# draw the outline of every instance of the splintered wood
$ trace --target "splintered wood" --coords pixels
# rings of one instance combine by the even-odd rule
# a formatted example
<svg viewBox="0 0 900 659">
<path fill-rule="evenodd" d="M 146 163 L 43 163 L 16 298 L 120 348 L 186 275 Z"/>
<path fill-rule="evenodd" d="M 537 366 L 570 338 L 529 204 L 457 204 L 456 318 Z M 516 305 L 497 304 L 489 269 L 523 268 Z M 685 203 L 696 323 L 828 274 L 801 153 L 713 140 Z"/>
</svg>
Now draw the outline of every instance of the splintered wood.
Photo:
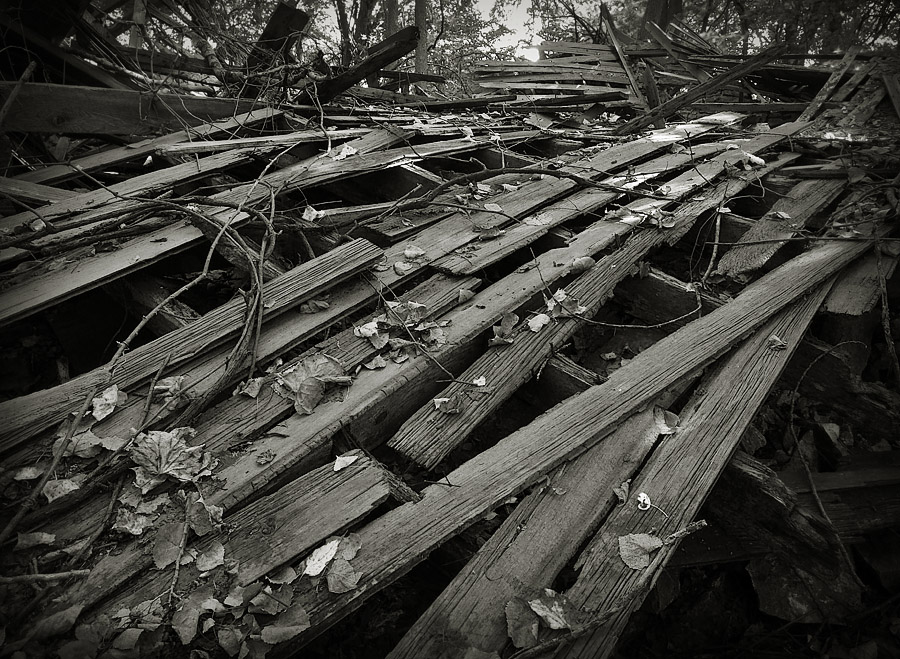
<svg viewBox="0 0 900 659">
<path fill-rule="evenodd" d="M 870 375 L 891 372 L 889 282 L 895 280 L 897 184 L 872 185 L 852 139 L 832 158 L 826 127 L 869 119 L 886 93 L 896 103 L 896 75 L 852 49 L 804 103 L 704 104 L 705 98 L 770 66 L 781 49 L 739 61 L 720 59 L 684 26 L 647 28 L 660 47 L 647 60 L 694 85 L 685 93 L 647 107 L 627 41 L 606 16 L 610 45 L 546 41 L 537 62 L 482 62 L 474 73 L 479 86 L 507 94 L 439 102 L 375 87 L 350 89 L 364 77 L 406 83 L 437 78 L 379 70 L 416 46 L 417 31 L 409 27 L 370 48 L 363 62 L 318 84 L 308 77 L 295 103 L 272 109 L 257 101 L 164 96 L 149 105 L 140 91 L 27 85 L 5 129 L 38 135 L 55 130 L 54 148 L 72 155 L 45 166 L 11 167 L 2 173 L 0 337 L 33 350 L 29 360 L 2 353 L 11 370 L 0 399 L 4 541 L 18 541 L 4 567 L 2 616 L 12 652 L 37 642 L 47 653 L 187 651 L 216 656 L 293 656 L 334 626 L 346 638 L 357 632 L 341 621 L 408 577 L 437 550 L 455 556 L 441 589 L 414 603 L 422 613 L 397 630 L 389 657 L 609 657 L 630 617 L 669 567 L 746 560 L 759 581 L 773 549 L 794 559 L 822 596 L 852 608 L 862 600 L 845 545 L 900 524 L 894 443 L 900 432 L 900 385 Z M 140 142 L 93 150 L 82 142 L 104 134 L 148 137 Z M 847 450 L 855 436 L 886 451 L 880 464 Z M 690 104 L 723 110 L 687 121 L 674 120 Z M 751 114 L 793 113 L 794 121 L 761 125 Z M 760 418 L 777 419 L 776 407 L 789 425 L 760 431 Z M 626 105 L 633 119 L 595 117 Z M 808 469 L 818 449 L 830 468 Z M 48 111 L 47 97 L 72 104 Z M 109 100 L 104 114 L 85 111 Z"/>
</svg>

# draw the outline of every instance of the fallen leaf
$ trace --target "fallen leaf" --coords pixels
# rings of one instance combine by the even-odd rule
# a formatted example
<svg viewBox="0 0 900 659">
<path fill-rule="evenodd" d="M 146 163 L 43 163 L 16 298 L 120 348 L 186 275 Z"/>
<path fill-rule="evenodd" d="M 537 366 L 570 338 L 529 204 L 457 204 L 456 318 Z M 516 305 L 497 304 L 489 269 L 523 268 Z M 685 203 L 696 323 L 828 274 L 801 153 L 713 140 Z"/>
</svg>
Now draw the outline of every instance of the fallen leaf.
<svg viewBox="0 0 900 659">
<path fill-rule="evenodd" d="M 176 561 L 179 555 L 183 532 L 183 524 L 180 522 L 171 522 L 162 526 L 159 530 L 155 539 L 152 553 L 155 565 L 158 569 L 162 569 Z"/>
<path fill-rule="evenodd" d="M 289 584 L 285 584 L 274 590 L 269 586 L 265 586 L 251 601 L 247 611 L 252 614 L 259 614 L 276 615 L 286 610 L 291 604 L 293 597 L 293 589 Z"/>
<path fill-rule="evenodd" d="M 68 633 L 74 625 L 84 606 L 83 604 L 77 604 L 63 610 L 40 619 L 28 636 L 31 640 L 42 640 Z"/>
<path fill-rule="evenodd" d="M 659 406 L 654 406 L 653 412 L 654 420 L 657 429 L 660 435 L 669 435 L 673 434 L 677 431 L 680 420 L 677 415 Z"/>
<path fill-rule="evenodd" d="M 292 639 L 310 627 L 310 621 L 309 616 L 305 609 L 299 604 L 294 604 L 282 613 L 269 625 L 262 628 L 261 637 L 264 642 L 272 645 Z"/>
<path fill-rule="evenodd" d="M 348 144 L 343 144 L 339 152 L 331 155 L 331 158 L 336 161 L 340 161 L 358 153 L 358 150 L 354 147 Z"/>
<path fill-rule="evenodd" d="M 222 523 L 222 518 L 224 511 L 223 507 L 212 505 L 207 505 L 198 492 L 192 492 L 188 494 L 189 502 L 187 508 L 187 520 L 192 530 L 199 536 L 204 536 L 213 531 Z"/>
<path fill-rule="evenodd" d="M 627 479 L 629 480 L 624 481 L 618 486 L 613 488 L 614 493 L 618 499 L 620 504 L 625 504 L 627 501 L 629 496 L 631 479 Z"/>
<path fill-rule="evenodd" d="M 663 546 L 662 540 L 655 536 L 644 533 L 636 533 L 618 537 L 619 554 L 624 563 L 629 567 L 635 570 L 643 569 L 649 566 L 651 562 L 651 554 L 659 549 Z"/>
<path fill-rule="evenodd" d="M 544 593 L 540 598 L 528 601 L 528 605 L 544 622 L 552 630 L 575 628 L 578 622 L 578 614 L 577 610 L 566 597 L 549 588 L 545 588 Z"/>
<path fill-rule="evenodd" d="M 216 631 L 216 637 L 220 646 L 228 656 L 233 657 L 239 653 L 244 636 L 243 632 L 238 628 L 233 625 L 226 625 L 219 627 Z"/>
<path fill-rule="evenodd" d="M 461 304 L 466 302 L 473 298 L 475 294 L 474 292 L 468 289 L 459 289 L 457 299 L 457 304 Z"/>
<path fill-rule="evenodd" d="M 303 303 L 298 307 L 298 311 L 303 314 L 312 314 L 321 312 L 330 308 L 330 303 L 323 300 L 310 300 Z"/>
<path fill-rule="evenodd" d="M 324 211 L 318 210 L 311 206 L 306 206 L 302 215 L 303 219 L 310 222 L 314 222 L 325 215 Z"/>
<path fill-rule="evenodd" d="M 513 340 L 512 336 L 514 327 L 519 322 L 519 318 L 515 313 L 507 312 L 501 318 L 500 324 L 492 327 L 494 335 L 489 342 L 489 346 L 505 345 L 512 344 Z"/>
<path fill-rule="evenodd" d="M 44 467 L 37 465 L 33 466 L 28 466 L 20 468 L 14 473 L 13 478 L 14 481 L 27 481 L 36 479 L 43 475 L 44 471 Z"/>
<path fill-rule="evenodd" d="M 96 655 L 99 648 L 99 643 L 87 640 L 79 640 L 77 639 L 63 644 L 56 653 L 60 659 L 93 659 Z M 1 645 L 3 640 L 0 640 Z"/>
<path fill-rule="evenodd" d="M 587 256 L 575 258 L 570 269 L 570 273 L 577 274 L 588 270 L 596 264 L 596 261 L 592 258 Z"/>
<path fill-rule="evenodd" d="M 394 271 L 397 275 L 402 276 L 407 274 L 411 272 L 416 268 L 415 264 L 404 261 L 398 261 L 393 264 Z"/>
<path fill-rule="evenodd" d="M 323 572 L 329 563 L 334 557 L 340 543 L 340 538 L 335 538 L 329 540 L 323 545 L 314 550 L 307 560 L 306 568 L 303 573 L 310 576 L 317 576 Z"/>
<path fill-rule="evenodd" d="M 218 567 L 224 563 L 224 558 L 225 550 L 223 544 L 217 540 L 212 540 L 207 548 L 198 555 L 196 561 L 196 567 L 201 572 L 207 572 Z"/>
<path fill-rule="evenodd" d="M 112 414 L 116 406 L 124 404 L 127 400 L 127 396 L 124 392 L 120 392 L 117 385 L 111 385 L 98 396 L 92 399 L 92 404 L 91 415 L 98 421 L 103 419 Z"/>
<path fill-rule="evenodd" d="M 58 498 L 62 497 L 76 490 L 80 489 L 80 485 L 72 479 L 58 479 L 48 481 L 42 489 L 42 494 L 51 502 Z"/>
<path fill-rule="evenodd" d="M 91 458 L 100 454 L 102 447 L 101 438 L 96 436 L 89 428 L 73 435 L 67 443 L 65 440 L 65 433 L 60 433 L 55 440 L 52 446 L 52 451 L 54 455 L 62 451 L 62 457 L 69 457 L 73 456 L 81 458 Z"/>
<path fill-rule="evenodd" d="M 528 326 L 531 331 L 537 333 L 545 326 L 551 322 L 551 318 L 547 314 L 539 313 L 528 320 Z"/>
<path fill-rule="evenodd" d="M 345 372 L 343 366 L 338 360 L 323 353 L 316 353 L 302 359 L 275 375 L 275 390 L 279 395 L 293 400 L 296 412 L 310 415 L 322 399 L 329 384 L 351 385 L 352 379 Z"/>
<path fill-rule="evenodd" d="M 357 533 L 351 533 L 341 539 L 341 540 L 336 553 L 336 557 L 349 561 L 355 558 L 361 546 L 361 536 Z"/>
<path fill-rule="evenodd" d="M 258 397 L 264 378 L 260 377 L 256 377 L 240 383 L 234 391 L 234 395 L 243 395 L 254 399 Z"/>
<path fill-rule="evenodd" d="M 461 403 L 458 395 L 454 394 L 452 396 L 446 397 L 434 398 L 433 403 L 436 410 L 446 414 L 457 414 L 461 413 L 462 409 Z"/>
<path fill-rule="evenodd" d="M 382 369 L 387 367 L 387 361 L 381 355 L 377 355 L 371 360 L 363 364 L 364 367 L 369 370 L 377 370 Z"/>
<path fill-rule="evenodd" d="M 328 571 L 326 578 L 329 591 L 336 594 L 340 594 L 355 589 L 362 575 L 354 570 L 350 563 L 345 558 L 337 558 L 332 563 Z"/>
<path fill-rule="evenodd" d="M 359 459 L 360 455 L 345 455 L 343 456 L 337 456 L 334 464 L 333 471 L 337 472 L 343 469 L 352 464 Z"/>
<path fill-rule="evenodd" d="M 481 376 L 477 377 L 472 380 L 472 384 L 476 386 L 477 387 L 482 387 L 486 386 L 486 380 L 485 376 Z"/>
<path fill-rule="evenodd" d="M 507 632 L 516 648 L 530 648 L 537 644 L 540 620 L 531 608 L 521 599 L 515 598 L 506 603 L 505 609 L 507 628 Z"/>
<path fill-rule="evenodd" d="M 426 255 L 426 251 L 423 249 L 413 245 L 409 245 L 404 249 L 403 256 L 406 261 L 415 261 L 421 259 Z"/>
<path fill-rule="evenodd" d="M 201 446 L 188 446 L 184 438 L 194 437 L 195 432 L 193 428 L 181 427 L 168 431 L 149 431 L 138 435 L 129 451 L 131 457 L 150 479 L 172 477 L 184 483 L 209 474 L 210 459 Z"/>
<path fill-rule="evenodd" d="M 192 591 L 187 597 L 182 600 L 172 616 L 171 624 L 183 645 L 189 644 L 196 635 L 199 619 L 204 611 L 201 605 L 203 601 L 213 596 L 214 588 L 212 584 L 205 584 Z"/>
<path fill-rule="evenodd" d="M 269 582 L 276 584 L 289 584 L 296 580 L 299 576 L 296 570 L 289 566 L 284 566 L 266 577 Z"/>
<path fill-rule="evenodd" d="M 56 538 L 55 534 L 40 532 L 33 532 L 29 533 L 18 533 L 16 545 L 14 546 L 13 551 L 23 551 L 37 546 L 49 544 L 55 542 Z"/>
<path fill-rule="evenodd" d="M 140 638 L 144 631 L 142 628 L 130 628 L 122 631 L 114 640 L 111 647 L 116 650 L 127 652 L 133 651 L 136 647 Z"/>
</svg>

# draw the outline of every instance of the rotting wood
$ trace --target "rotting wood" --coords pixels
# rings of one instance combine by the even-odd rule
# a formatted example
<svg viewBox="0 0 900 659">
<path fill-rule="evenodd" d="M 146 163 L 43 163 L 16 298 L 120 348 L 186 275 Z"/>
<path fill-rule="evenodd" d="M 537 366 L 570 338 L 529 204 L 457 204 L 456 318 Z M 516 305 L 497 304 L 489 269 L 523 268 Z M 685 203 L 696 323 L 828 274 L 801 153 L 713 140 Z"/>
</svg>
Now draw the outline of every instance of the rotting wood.
<svg viewBox="0 0 900 659">
<path fill-rule="evenodd" d="M 242 298 L 228 303 L 204 315 L 199 321 L 130 351 L 128 359 L 111 374 L 103 367 L 82 375 L 56 387 L 0 403 L 0 415 L 6 420 L 0 435 L 0 445 L 5 451 L 37 431 L 62 420 L 95 387 L 115 384 L 124 388 L 151 376 L 158 368 L 162 360 L 168 358 L 171 367 L 216 344 L 238 331 L 244 320 L 246 303 Z M 288 308 L 369 267 L 382 256 L 382 251 L 364 240 L 355 240 L 312 261 L 302 264 L 271 283 L 264 291 L 264 317 L 273 318 Z"/>
<path fill-rule="evenodd" d="M 745 281 L 752 273 L 763 268 L 782 246 L 806 228 L 816 228 L 811 220 L 839 196 L 847 183 L 843 180 L 826 180 L 802 181 L 792 189 L 785 198 L 778 200 L 769 212 L 762 218 L 734 245 L 720 258 L 715 274 Z"/>
<path fill-rule="evenodd" d="M 106 289 L 135 315 L 142 317 L 164 302 L 173 292 L 158 279 L 151 276 L 138 274 L 109 284 Z M 158 336 L 186 326 L 200 318 L 200 314 L 179 300 L 174 299 L 162 306 L 147 325 L 147 329 Z"/>
<path fill-rule="evenodd" d="M 622 609 L 608 624 L 551 655 L 555 657 L 608 657 L 630 614 L 644 600 L 643 584 L 653 583 L 678 544 L 663 546 L 653 558 L 651 565 L 643 570 L 632 570 L 619 557 L 618 538 L 630 533 L 651 532 L 663 537 L 684 527 L 694 520 L 703 502 L 736 448 L 744 431 L 797 346 L 830 287 L 830 283 L 821 285 L 805 299 L 780 311 L 705 380 L 681 414 L 678 430 L 655 450 L 632 484 L 632 492 L 646 492 L 654 505 L 668 514 L 663 519 L 655 509 L 639 511 L 634 499 L 613 511 L 582 555 L 579 577 L 566 594 L 576 607 L 596 614 L 620 605 Z M 768 346 L 771 335 L 779 336 L 787 345 L 784 351 L 773 351 Z M 740 297 L 719 311 L 739 303 Z"/>
<path fill-rule="evenodd" d="M 835 314 L 842 314 L 852 316 L 859 316 L 872 310 L 879 301 L 881 293 L 879 283 L 880 277 L 877 266 L 877 255 L 871 254 L 862 258 L 847 268 L 830 292 L 823 305 L 823 310 Z M 889 257 L 882 255 L 883 270 L 884 278 L 889 280 L 893 274 L 898 262 L 898 257 Z"/>
<path fill-rule="evenodd" d="M 506 604 L 515 597 L 532 598 L 544 587 L 551 587 L 554 579 L 615 505 L 614 488 L 638 471 L 642 457 L 649 452 L 659 437 L 659 428 L 651 408 L 633 415 L 604 441 L 548 475 L 548 481 L 535 489 L 517 504 L 513 512 L 410 628 L 389 655 L 389 659 L 437 656 L 449 646 L 457 646 L 461 653 L 467 646 L 486 653 L 501 651 L 507 642 Z"/>
<path fill-rule="evenodd" d="M 78 193 L 54 187 L 6 177 L 0 177 L 0 194 L 22 201 L 43 203 L 53 203 L 68 199 L 77 195 Z M 31 214 L 31 220 L 35 219 L 37 215 Z"/>
<path fill-rule="evenodd" d="M 679 56 L 674 50 L 672 42 L 663 30 L 655 23 L 651 21 L 646 21 L 644 27 L 650 34 L 663 48 L 673 60 L 700 83 L 708 81 L 711 77 L 706 71 Z"/>
<path fill-rule="evenodd" d="M 564 402 L 446 476 L 451 486 L 436 484 L 425 489 L 421 502 L 402 505 L 359 530 L 363 547 L 368 549 L 360 554 L 354 567 L 363 574 L 358 589 L 342 595 L 316 593 L 305 580 L 295 587 L 296 598 L 310 615 L 315 634 L 361 605 L 364 600 L 409 570 L 437 545 L 541 477 L 550 470 L 606 436 L 616 424 L 660 394 L 667 387 L 714 358 L 811 288 L 833 275 L 867 249 L 868 244 L 825 242 L 802 254 L 747 288 L 735 301 L 677 331 L 646 350 L 611 375 L 610 380 Z M 292 642 L 300 642 L 313 634 L 305 633 Z"/>
<path fill-rule="evenodd" d="M 281 148 L 295 144 L 316 143 L 324 141 L 331 141 L 338 143 L 346 139 L 359 137 L 371 132 L 371 128 L 349 128 L 324 131 L 320 129 L 311 129 L 290 133 L 256 137 L 201 141 L 184 142 L 159 146 L 156 152 L 165 155 L 192 154 L 206 153 L 251 147 L 265 149 L 270 147 Z"/>
<path fill-rule="evenodd" d="M 293 413 L 293 403 L 276 396 L 270 387 L 264 386 L 256 400 L 236 395 L 213 409 L 197 424 L 195 441 L 203 443 L 210 452 L 219 455 L 220 462 L 217 477 L 238 487 L 243 479 L 252 481 L 256 492 L 263 493 L 278 486 L 283 473 L 269 474 L 269 463 L 288 459 L 294 476 L 322 464 L 322 455 L 331 450 L 330 434 L 325 438 L 309 430 L 320 418 L 320 414 L 286 421 L 265 434 L 274 424 Z M 110 594 L 147 565 L 140 545 L 132 544 L 116 555 L 103 560 L 103 580 L 86 579 L 72 596 L 88 605 Z M 319 343 L 303 354 L 325 353 L 339 360 L 350 371 L 377 353 L 366 338 L 355 337 L 350 327 Z M 438 315 L 458 302 L 459 286 L 477 288 L 477 280 L 452 280 L 443 275 L 437 275 L 406 294 L 403 299 L 425 303 Z M 82 515 L 71 515 L 60 525 L 58 521 L 47 527 L 60 537 L 78 537 L 84 524 L 92 524 L 100 501 L 94 501 Z M 115 428 L 125 428 L 133 422 L 135 412 L 140 413 L 141 405 L 133 405 L 123 417 L 121 410 L 93 427 L 100 436 L 116 433 Z M 252 491 L 239 498 L 213 485 L 207 495 L 209 502 L 223 505 L 226 511 L 247 500 Z M 252 451 L 244 451 L 237 460 L 228 454 L 232 447 L 247 446 L 251 442 Z M 260 455 L 270 455 L 273 461 L 262 464 L 256 458 Z M 370 283 L 364 282 L 370 296 L 375 292 Z M 342 417 L 338 403 L 338 427 Z"/>
<path fill-rule="evenodd" d="M 73 160 L 71 163 L 47 166 L 13 177 L 18 180 L 36 183 L 56 183 L 80 176 L 84 171 L 89 173 L 99 169 L 145 158 L 163 146 L 181 143 L 193 139 L 217 136 L 223 133 L 231 134 L 243 129 L 255 127 L 262 123 L 275 120 L 282 115 L 282 111 L 269 108 L 262 108 L 219 121 L 208 123 L 129 145 L 108 149 Z"/>
<path fill-rule="evenodd" d="M 37 83 L 26 83 L 7 118 L 5 128 L 12 131 L 47 133 L 69 133 L 115 135 L 152 135 L 161 129 L 174 129 L 186 126 L 194 126 L 207 122 L 249 112 L 260 105 L 252 101 L 155 92 L 151 93 L 135 91 Z M 6 98 L 12 88 L 13 83 L 0 82 L 0 97 Z"/>
<path fill-rule="evenodd" d="M 810 103 L 808 107 L 802 112 L 798 119 L 804 121 L 812 119 L 820 110 L 823 103 L 826 102 L 841 82 L 844 76 L 850 68 L 858 55 L 860 50 L 859 46 L 852 46 L 847 51 L 842 59 L 829 78 Z"/>
<path fill-rule="evenodd" d="M 666 118 L 681 108 L 716 90 L 757 70 L 780 56 L 786 50 L 784 46 L 776 46 L 762 52 L 746 61 L 731 68 L 727 71 L 673 98 L 654 109 L 625 123 L 613 129 L 612 134 L 617 135 L 625 135 L 650 125 L 658 118 Z"/>
<path fill-rule="evenodd" d="M 23 284 L 5 291 L 0 309 L 0 324 L 5 324 L 34 313 L 52 304 L 146 266 L 160 259 L 196 244 L 203 235 L 199 230 L 182 221 L 166 229 L 158 230 L 123 244 L 116 251 L 79 261 L 64 271 L 59 270 L 33 277 Z M 397 148 L 382 152 L 364 153 L 364 143 L 375 149 L 381 149 L 403 139 L 403 136 L 384 131 L 376 131 L 354 143 L 360 152 L 351 159 L 341 160 L 315 157 L 267 175 L 256 182 L 240 185 L 212 197 L 214 203 L 251 205 L 269 200 L 272 188 L 284 192 L 294 189 L 319 185 L 336 179 L 419 161 L 430 156 L 461 153 L 481 147 L 489 141 L 459 139 L 423 145 Z M 250 218 L 248 213 L 213 206 L 209 211 L 236 229 Z M 500 139 L 516 140 L 533 135 L 534 131 L 503 134 Z"/>
<path fill-rule="evenodd" d="M 226 546 L 226 557 L 238 561 L 238 583 L 246 585 L 308 551 L 328 536 L 340 532 L 388 499 L 391 489 L 382 469 L 366 456 L 359 456 L 357 461 L 335 473 L 333 461 L 312 471 L 233 514 L 226 514 L 223 521 L 233 530 L 195 541 L 198 550 L 218 540 Z M 172 579 L 171 571 L 146 571 L 153 564 L 153 558 L 139 550 L 131 558 L 144 572 L 120 597 L 119 603 L 127 606 L 155 597 L 165 591 Z M 85 581 L 76 584 L 65 593 L 63 601 L 76 601 L 81 592 L 90 592 L 92 582 L 118 578 L 118 574 L 108 569 L 119 567 L 119 562 L 107 561 L 97 565 Z M 187 588 L 199 575 L 195 567 L 188 567 L 180 577 Z"/>
<path fill-rule="evenodd" d="M 433 468 L 504 400 L 520 387 L 552 352 L 567 341 L 579 326 L 579 320 L 576 316 L 547 327 L 536 333 L 519 328 L 511 345 L 490 349 L 439 395 L 444 398 L 458 398 L 463 401 L 461 414 L 448 415 L 430 406 L 425 406 L 407 420 L 387 445 L 427 468 Z M 566 288 L 566 293 L 586 307 L 585 318 L 590 317 L 612 293 L 616 285 L 630 274 L 633 267 L 654 247 L 665 242 L 669 237 L 666 233 L 649 230 L 636 234 L 617 250 L 599 261 L 591 269 Z M 708 190 L 701 201 L 689 202 L 674 212 L 675 231 L 684 231 L 701 213 L 715 208 L 740 190 L 742 185 L 730 179 Z M 571 244 L 584 243 L 589 236 L 600 247 L 635 230 L 631 225 L 601 221 L 575 238 Z M 706 184 L 710 178 L 702 173 L 692 171 L 682 177 L 682 195 Z M 467 395 L 468 385 L 462 384 L 489 373 L 489 380 L 483 392 Z M 678 191 L 680 181 L 676 179 L 669 184 Z M 733 157 L 733 152 L 725 152 L 725 156 Z M 551 296 L 555 291 L 549 290 L 544 293 Z M 723 161 L 716 164 L 724 168 Z M 641 205 L 635 201 L 631 206 Z"/>
</svg>

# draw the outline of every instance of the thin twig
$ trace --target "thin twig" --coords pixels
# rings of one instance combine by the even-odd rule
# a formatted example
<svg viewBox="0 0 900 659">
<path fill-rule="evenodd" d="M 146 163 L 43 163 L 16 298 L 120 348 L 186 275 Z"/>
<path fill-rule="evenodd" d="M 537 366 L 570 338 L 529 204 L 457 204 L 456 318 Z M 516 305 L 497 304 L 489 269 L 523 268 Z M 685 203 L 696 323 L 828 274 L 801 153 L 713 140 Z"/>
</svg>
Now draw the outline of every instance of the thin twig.
<svg viewBox="0 0 900 659">
<path fill-rule="evenodd" d="M 91 570 L 85 569 L 80 570 L 74 570 L 58 573 L 30 574 L 6 577 L 0 576 L 0 584 L 29 583 L 37 583 L 56 582 L 75 577 L 81 578 L 89 575 Z"/>
</svg>

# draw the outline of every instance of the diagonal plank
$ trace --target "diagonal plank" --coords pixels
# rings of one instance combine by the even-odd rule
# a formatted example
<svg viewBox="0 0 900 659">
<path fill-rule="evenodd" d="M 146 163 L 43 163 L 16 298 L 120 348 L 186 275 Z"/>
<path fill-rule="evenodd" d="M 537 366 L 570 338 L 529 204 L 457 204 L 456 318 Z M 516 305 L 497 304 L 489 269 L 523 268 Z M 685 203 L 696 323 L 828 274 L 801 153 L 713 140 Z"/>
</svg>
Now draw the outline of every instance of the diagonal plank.
<svg viewBox="0 0 900 659">
<path fill-rule="evenodd" d="M 114 384 L 125 388 L 153 375 L 166 358 L 174 366 L 223 342 L 242 328 L 246 314 L 246 302 L 240 297 L 210 312 L 181 329 L 173 331 L 131 351 L 111 375 L 105 366 L 81 375 L 51 389 L 39 391 L 0 404 L 0 416 L 6 420 L 0 432 L 0 447 L 6 449 L 28 436 L 61 420 L 80 406 L 82 399 L 97 387 Z M 367 241 L 357 239 L 304 264 L 267 283 L 263 291 L 263 318 L 274 318 L 292 306 L 371 266 L 381 258 L 382 251 Z"/>
<path fill-rule="evenodd" d="M 599 659 L 610 655 L 630 613 L 643 601 L 643 584 L 652 584 L 678 545 L 664 546 L 646 570 L 631 570 L 619 557 L 618 538 L 629 533 L 653 533 L 661 537 L 679 530 L 692 521 L 737 447 L 744 432 L 802 338 L 832 284 L 828 283 L 820 286 L 806 298 L 785 309 L 770 320 L 703 382 L 685 409 L 676 433 L 666 439 L 652 455 L 633 483 L 632 492 L 646 492 L 655 505 L 669 513 L 665 519 L 654 511 L 639 511 L 635 498 L 614 510 L 583 554 L 579 577 L 567 595 L 575 605 L 589 612 L 598 613 L 625 602 L 625 609 L 608 624 L 553 655 L 557 657 Z M 768 346 L 771 335 L 779 336 L 788 346 L 783 350 L 773 350 Z"/>
<path fill-rule="evenodd" d="M 570 338 L 581 325 L 579 318 L 571 318 L 534 333 L 521 325 L 512 345 L 499 347 L 488 351 L 439 395 L 445 398 L 456 398 L 464 401 L 461 414 L 449 415 L 427 404 L 410 417 L 387 445 L 428 468 L 433 468 L 456 446 L 464 441 L 475 427 L 524 384 L 547 358 Z M 585 317 L 592 316 L 612 293 L 616 285 L 630 274 L 635 264 L 643 259 L 651 249 L 667 241 L 671 236 L 664 232 L 648 230 L 635 235 L 622 247 L 604 258 L 565 290 L 586 307 Z M 755 180 L 755 176 L 741 180 L 728 179 L 709 190 L 702 200 L 688 203 L 674 213 L 675 232 L 685 231 L 701 213 L 714 209 Z M 589 228 L 573 241 L 578 242 L 597 231 L 606 231 L 608 244 L 618 237 L 627 235 L 634 228 L 626 224 L 600 221 L 593 230 Z M 715 173 L 705 174 L 699 168 L 675 180 L 670 184 L 684 195 L 702 185 Z M 488 386 L 476 396 L 466 396 L 467 383 L 478 377 L 489 374 Z M 726 159 L 714 164 L 722 171 L 728 157 L 734 157 L 733 151 L 722 154 Z M 635 202 L 629 206 L 644 207 L 653 204 L 654 200 Z M 786 158 L 775 163 L 784 164 Z"/>
<path fill-rule="evenodd" d="M 356 590 L 339 596 L 317 592 L 306 579 L 296 585 L 297 599 L 304 606 L 317 633 L 360 606 L 364 600 L 407 572 L 434 548 L 566 460 L 576 456 L 614 430 L 617 424 L 659 396 L 665 389 L 711 361 L 811 289 L 834 275 L 871 247 L 864 242 L 823 242 L 748 287 L 736 300 L 695 321 L 639 354 L 626 366 L 614 372 L 607 382 L 565 401 L 446 476 L 453 487 L 438 484 L 425 488 L 421 501 L 405 504 L 360 529 L 363 549 L 353 565 L 363 575 Z"/>
</svg>

